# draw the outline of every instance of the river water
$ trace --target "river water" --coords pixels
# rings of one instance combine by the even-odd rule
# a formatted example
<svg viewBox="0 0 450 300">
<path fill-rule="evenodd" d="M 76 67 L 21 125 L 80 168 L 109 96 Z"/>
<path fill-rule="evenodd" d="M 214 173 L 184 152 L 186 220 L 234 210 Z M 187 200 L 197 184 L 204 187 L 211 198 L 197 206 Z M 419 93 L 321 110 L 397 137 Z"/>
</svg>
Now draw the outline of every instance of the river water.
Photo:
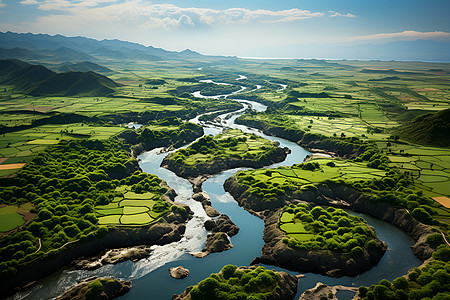
<svg viewBox="0 0 450 300">
<path fill-rule="evenodd" d="M 239 233 L 230 239 L 235 247 L 222 253 L 214 253 L 200 259 L 194 257 L 188 253 L 201 251 L 206 240 L 207 233 L 202 224 L 209 219 L 199 202 L 192 200 L 192 186 L 187 180 L 179 177 L 169 170 L 160 167 L 161 162 L 168 153 L 158 154 L 160 149 L 155 149 L 139 155 L 141 170 L 156 175 L 167 182 L 177 193 L 176 202 L 188 205 L 194 213 L 194 217 L 187 223 L 186 232 L 181 241 L 162 246 L 152 246 L 153 251 L 150 257 L 134 263 L 129 261 L 113 265 L 106 265 L 94 271 L 78 270 L 58 272 L 40 281 L 29 289 L 14 295 L 11 299 L 50 299 L 61 295 L 64 291 L 83 279 L 93 276 L 113 277 L 133 281 L 132 290 L 119 299 L 171 299 L 172 295 L 181 293 L 189 286 L 197 283 L 210 275 L 219 271 L 224 265 L 231 264 L 239 266 L 248 266 L 253 259 L 262 253 L 264 222 L 241 208 L 229 193 L 224 191 L 222 182 L 243 168 L 228 170 L 213 176 L 203 183 L 203 189 L 211 198 L 212 206 L 221 213 L 228 215 L 235 224 L 240 227 Z M 420 265 L 421 261 L 416 258 L 410 248 L 414 241 L 398 228 L 388 223 L 363 214 L 351 213 L 365 218 L 369 224 L 375 228 L 379 238 L 388 244 L 389 248 L 377 266 L 355 277 L 332 278 L 310 273 L 300 279 L 296 299 L 307 289 L 314 287 L 318 281 L 330 285 L 339 285 L 356 286 L 373 284 L 382 279 L 391 280 L 406 273 L 410 269 Z M 310 153 L 295 143 L 279 138 L 265 135 L 258 130 L 233 123 L 249 106 L 258 111 L 264 111 L 266 106 L 252 101 L 236 99 L 245 107 L 235 112 L 222 114 L 213 122 L 203 123 L 196 118 L 189 121 L 203 125 L 206 134 L 216 135 L 227 128 L 238 128 L 246 132 L 251 132 L 280 143 L 280 147 L 287 147 L 292 151 L 283 162 L 272 165 L 271 167 L 301 163 L 304 159 Z M 181 281 L 170 277 L 167 269 L 180 265 L 189 269 L 191 275 Z M 347 299 L 352 296 L 351 293 L 338 293 L 339 299 Z M 267 268 L 286 271 L 295 275 L 299 273 L 272 266 L 264 266 Z"/>
</svg>

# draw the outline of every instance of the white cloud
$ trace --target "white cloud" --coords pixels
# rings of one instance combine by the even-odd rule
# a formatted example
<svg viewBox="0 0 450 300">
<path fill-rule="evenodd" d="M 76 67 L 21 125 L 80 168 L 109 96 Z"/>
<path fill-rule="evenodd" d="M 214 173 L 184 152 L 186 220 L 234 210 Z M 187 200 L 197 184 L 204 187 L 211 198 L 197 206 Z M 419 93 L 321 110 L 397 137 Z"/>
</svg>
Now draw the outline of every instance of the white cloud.
<svg viewBox="0 0 450 300">
<path fill-rule="evenodd" d="M 426 40 L 433 40 L 437 41 L 448 40 L 450 39 L 450 33 L 446 32 L 439 31 L 429 32 L 407 31 L 395 33 L 382 33 L 362 36 L 358 36 L 347 39 L 350 41 L 367 41 L 367 40 L 383 42 L 396 41 L 413 41 L 421 39 Z"/>
<path fill-rule="evenodd" d="M 344 14 L 330 10 L 329 13 L 331 13 L 330 17 L 340 17 L 355 18 L 356 16 L 350 13 Z"/>
<path fill-rule="evenodd" d="M 0 8 L 8 6 L 6 4 L 2 3 L 2 1 L 0 1 Z"/>
<path fill-rule="evenodd" d="M 146 28 L 151 28 L 151 27 L 168 29 L 185 25 L 189 26 L 257 22 L 265 23 L 288 22 L 292 22 L 300 20 L 323 16 L 325 13 L 317 12 L 311 12 L 306 10 L 294 9 L 276 11 L 257 9 L 259 10 L 251 10 L 243 8 L 234 8 L 219 10 L 204 8 L 184 8 L 169 4 L 152 4 L 143 0 L 128 0 L 124 1 L 110 0 L 80 0 L 76 1 L 60 0 L 25 0 L 20 3 L 27 5 L 36 5 L 40 10 L 64 12 L 65 17 L 71 17 L 72 21 L 77 18 L 82 21 L 108 19 L 108 22 L 113 21 L 118 21 Z M 44 17 L 40 21 L 60 20 L 59 16 L 57 14 Z"/>
</svg>

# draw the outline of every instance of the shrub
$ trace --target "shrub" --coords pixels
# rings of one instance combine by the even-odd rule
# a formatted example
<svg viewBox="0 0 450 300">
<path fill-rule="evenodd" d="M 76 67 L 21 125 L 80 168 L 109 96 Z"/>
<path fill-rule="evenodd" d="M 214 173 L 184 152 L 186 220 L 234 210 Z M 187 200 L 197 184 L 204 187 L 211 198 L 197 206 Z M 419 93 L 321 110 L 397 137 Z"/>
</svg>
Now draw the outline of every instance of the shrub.
<svg viewBox="0 0 450 300">
<path fill-rule="evenodd" d="M 96 280 L 91 283 L 90 283 L 86 292 L 86 298 L 88 299 L 95 298 L 103 292 L 103 287 L 102 283 L 98 280 Z"/>
<path fill-rule="evenodd" d="M 440 245 L 437 249 L 432 255 L 434 259 L 439 260 L 446 262 L 450 261 L 450 247 L 449 247 L 446 245 Z"/>
<path fill-rule="evenodd" d="M 421 222 L 425 224 L 431 224 L 433 220 L 429 213 L 424 209 L 419 207 L 417 208 L 415 208 L 411 213 L 414 218 Z"/>
<path fill-rule="evenodd" d="M 232 265 L 227 265 L 222 268 L 222 276 L 226 279 L 228 279 L 233 276 L 234 273 L 237 268 L 236 266 Z"/>
</svg>

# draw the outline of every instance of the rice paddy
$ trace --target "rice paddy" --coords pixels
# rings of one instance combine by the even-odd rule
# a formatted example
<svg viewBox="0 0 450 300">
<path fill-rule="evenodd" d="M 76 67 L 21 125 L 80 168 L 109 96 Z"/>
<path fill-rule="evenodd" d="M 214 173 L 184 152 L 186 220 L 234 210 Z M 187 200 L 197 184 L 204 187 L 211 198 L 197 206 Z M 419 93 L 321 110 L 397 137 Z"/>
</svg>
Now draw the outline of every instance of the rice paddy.
<svg viewBox="0 0 450 300">
<path fill-rule="evenodd" d="M 113 201 L 106 205 L 95 207 L 99 224 L 104 225 L 141 226 L 150 224 L 157 220 L 161 216 L 168 212 L 170 205 L 165 201 L 160 199 L 160 195 L 149 192 L 140 194 L 129 191 L 129 187 L 125 186 L 116 187 L 116 191 L 124 192 L 122 197 L 115 197 Z M 156 203 L 163 204 L 163 209 L 153 210 Z"/>
</svg>

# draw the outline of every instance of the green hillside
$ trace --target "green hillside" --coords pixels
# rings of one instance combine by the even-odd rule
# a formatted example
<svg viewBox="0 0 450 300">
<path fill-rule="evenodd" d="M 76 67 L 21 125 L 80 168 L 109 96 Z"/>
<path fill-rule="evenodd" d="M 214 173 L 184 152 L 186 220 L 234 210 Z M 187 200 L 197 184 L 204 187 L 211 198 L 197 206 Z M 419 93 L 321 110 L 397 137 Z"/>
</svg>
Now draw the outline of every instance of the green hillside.
<svg viewBox="0 0 450 300">
<path fill-rule="evenodd" d="M 444 147 L 450 147 L 450 109 L 446 109 L 437 112 L 420 115 L 407 124 L 402 126 L 397 129 L 399 135 L 406 139 L 416 143 Z"/>
<path fill-rule="evenodd" d="M 113 93 L 115 88 L 120 85 L 102 75 L 92 72 L 68 72 L 66 73 L 57 74 L 36 85 L 28 94 L 34 96 L 104 96 Z"/>
</svg>

